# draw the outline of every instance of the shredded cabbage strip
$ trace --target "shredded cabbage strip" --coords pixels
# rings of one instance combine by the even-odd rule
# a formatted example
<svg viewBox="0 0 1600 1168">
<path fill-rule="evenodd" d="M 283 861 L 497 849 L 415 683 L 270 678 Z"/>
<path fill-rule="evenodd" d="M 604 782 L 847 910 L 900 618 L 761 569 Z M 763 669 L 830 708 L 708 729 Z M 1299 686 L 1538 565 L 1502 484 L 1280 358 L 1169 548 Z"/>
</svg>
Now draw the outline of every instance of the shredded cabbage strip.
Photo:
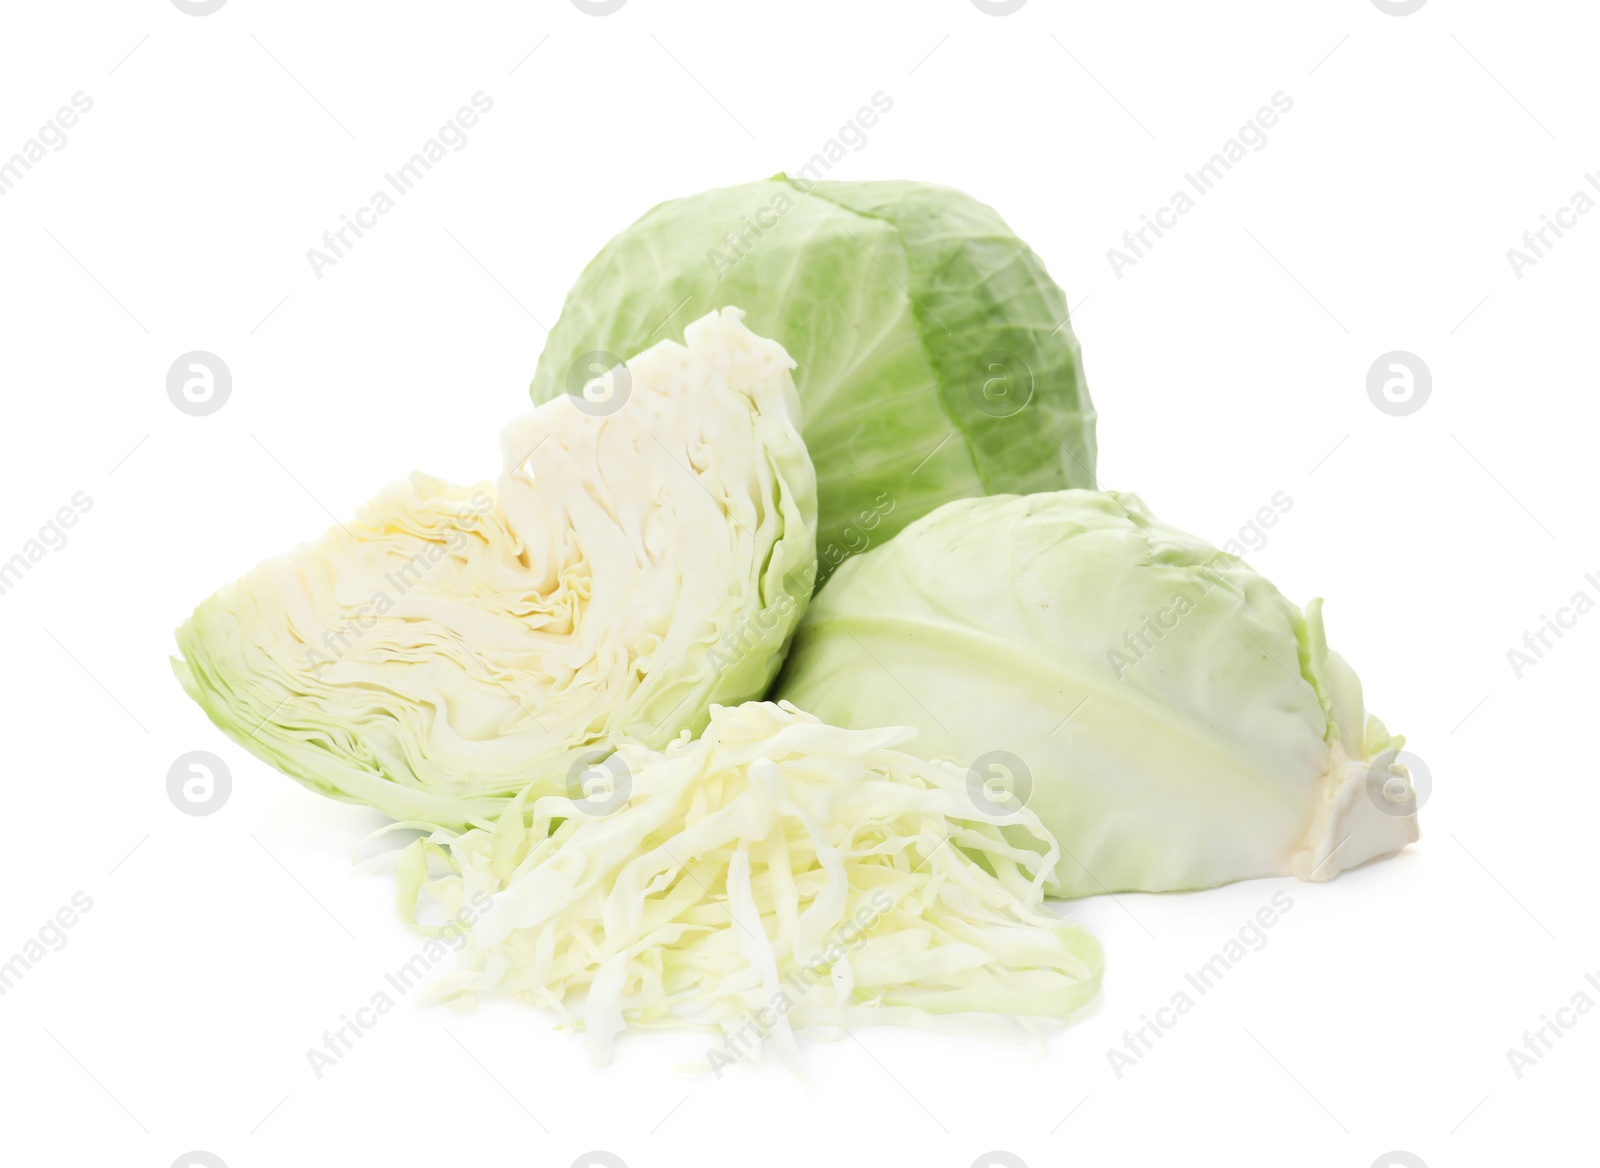
<svg viewBox="0 0 1600 1168">
<path fill-rule="evenodd" d="M 1058 858 L 1055 843 L 1030 811 L 988 814 L 967 795 L 967 771 L 895 750 L 915 732 L 903 728 L 851 731 L 827 725 L 787 704 L 753 703 L 712 709 L 711 725 L 698 741 L 683 735 L 662 753 L 628 742 L 617 752 L 629 787 L 606 814 L 566 797 L 523 791 L 491 830 L 436 831 L 402 853 L 399 898 L 403 915 L 415 925 L 419 897 L 430 896 L 451 912 L 489 896 L 462 953 L 462 966 L 434 987 L 441 999 L 498 987 L 555 1012 L 565 1026 L 583 1029 L 596 1064 L 609 1060 L 613 1036 L 629 1027 L 696 1026 L 723 1032 L 723 1050 L 710 1052 L 712 1065 L 734 1061 L 769 1039 L 790 1052 L 795 1028 L 881 1023 L 919 1026 L 948 1015 L 987 1014 L 1066 1019 L 1097 994 L 1104 963 L 1099 944 L 1081 928 L 1042 911 L 1044 882 Z M 1008 842 L 1002 824 L 1038 838 L 1044 851 Z M 429 878 L 429 857 L 447 862 L 446 874 Z"/>
</svg>

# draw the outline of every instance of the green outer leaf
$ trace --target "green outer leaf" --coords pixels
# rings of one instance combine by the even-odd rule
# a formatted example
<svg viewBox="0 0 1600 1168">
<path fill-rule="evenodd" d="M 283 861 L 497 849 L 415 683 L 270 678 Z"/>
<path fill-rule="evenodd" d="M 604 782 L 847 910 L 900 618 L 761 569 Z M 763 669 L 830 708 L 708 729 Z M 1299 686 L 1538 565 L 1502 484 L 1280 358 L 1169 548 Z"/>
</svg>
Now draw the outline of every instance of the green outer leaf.
<svg viewBox="0 0 1600 1168">
<path fill-rule="evenodd" d="M 986 493 L 1024 493 L 1093 485 L 1095 460 L 1094 414 L 1087 395 L 1079 345 L 1069 326 L 1066 296 L 1050 278 L 1040 258 L 990 208 L 942 187 L 898 182 L 844 183 L 817 182 L 812 193 L 857 213 L 892 223 L 899 233 L 911 274 L 909 292 L 925 349 L 936 372 L 945 411 L 966 438 Z M 981 359 L 995 352 L 1013 353 L 1024 365 L 1007 370 L 1012 378 L 1028 382 L 1032 392 L 1026 407 L 1000 418 L 979 407 L 984 383 L 994 371 Z"/>
</svg>

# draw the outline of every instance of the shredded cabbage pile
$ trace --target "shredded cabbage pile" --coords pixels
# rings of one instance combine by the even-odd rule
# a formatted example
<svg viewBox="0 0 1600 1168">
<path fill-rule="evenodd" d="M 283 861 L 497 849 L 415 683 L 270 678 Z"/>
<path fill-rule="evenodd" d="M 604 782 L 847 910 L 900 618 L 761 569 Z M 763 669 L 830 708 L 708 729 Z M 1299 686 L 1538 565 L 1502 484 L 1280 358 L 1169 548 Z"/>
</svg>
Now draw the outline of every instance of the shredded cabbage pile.
<svg viewBox="0 0 1600 1168">
<path fill-rule="evenodd" d="M 414 925 L 419 897 L 428 893 L 449 911 L 489 898 L 462 952 L 462 966 L 436 988 L 442 998 L 498 987 L 557 1013 L 565 1025 L 584 1030 L 595 1063 L 608 1061 L 613 1036 L 628 1027 L 695 1026 L 722 1031 L 723 1044 L 707 1053 L 715 1069 L 770 1039 L 792 1051 L 794 1030 L 807 1026 L 844 1027 L 857 1023 L 925 1025 L 938 1016 L 973 1013 L 1066 1019 L 1096 994 L 1104 965 L 1099 945 L 1086 931 L 1042 911 L 1043 887 L 1058 849 L 1031 811 L 988 814 L 968 794 L 968 772 L 895 750 L 915 733 L 903 728 L 854 731 L 828 726 L 788 703 L 713 707 L 710 727 L 698 741 L 684 735 L 661 753 L 631 742 L 590 776 L 608 781 L 609 792 L 588 783 L 582 800 L 524 791 L 491 830 L 436 831 L 401 853 L 399 900 Z M 1001 824 L 1036 837 L 1044 852 L 1007 842 Z M 430 858 L 444 861 L 448 871 L 430 879 Z"/>
</svg>

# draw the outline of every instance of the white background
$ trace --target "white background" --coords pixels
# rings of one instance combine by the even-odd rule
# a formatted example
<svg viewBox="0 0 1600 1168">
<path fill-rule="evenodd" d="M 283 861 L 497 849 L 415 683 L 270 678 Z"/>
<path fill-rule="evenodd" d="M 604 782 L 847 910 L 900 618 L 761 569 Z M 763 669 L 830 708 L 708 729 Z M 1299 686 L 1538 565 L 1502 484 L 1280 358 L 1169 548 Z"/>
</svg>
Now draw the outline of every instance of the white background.
<svg viewBox="0 0 1600 1168">
<path fill-rule="evenodd" d="M 1210 4 L 1027 3 L 1015 16 L 985 16 L 967 0 L 767 5 L 636 0 L 600 19 L 564 0 L 466 5 L 235 0 L 199 19 L 162 0 L 8 6 L 0 32 L 0 158 L 19 148 L 78 90 L 95 102 L 67 140 L 0 200 L 2 560 L 81 490 L 94 506 L 0 603 L 5 659 L 9 881 L 0 905 L 0 961 L 16 952 L 79 890 L 94 906 L 0 1001 L 0 1130 L 6 1162 L 159 1165 L 204 1148 L 229 1165 L 426 1163 L 558 1165 L 603 1148 L 630 1165 L 971 1163 L 995 1148 L 1037 1165 L 1212 1164 L 1366 1168 L 1395 1148 L 1442 1166 L 1591 1162 L 1600 1016 L 1589 1014 L 1519 1080 L 1505 1053 L 1600 974 L 1594 891 L 1594 696 L 1600 615 L 1588 615 L 1518 680 L 1505 654 L 1600 569 L 1593 515 L 1595 265 L 1600 215 L 1589 216 L 1518 279 L 1505 254 L 1597 168 L 1593 6 L 1436 1 L 1398 18 L 1366 1 Z M 469 1016 L 404 1003 L 319 1081 L 305 1055 L 418 947 L 394 916 L 389 876 L 348 862 L 378 816 L 313 796 L 230 743 L 182 695 L 167 666 L 172 630 L 200 598 L 262 557 L 314 535 L 413 467 L 467 482 L 495 472 L 499 426 L 527 405 L 526 384 L 571 280 L 605 240 L 659 200 L 798 167 L 879 89 L 895 107 L 830 177 L 927 179 L 957 185 L 997 208 L 1066 288 L 1100 419 L 1102 483 L 1139 492 L 1164 519 L 1223 542 L 1278 490 L 1295 502 L 1251 561 L 1297 601 L 1324 594 L 1330 638 L 1365 678 L 1369 701 L 1432 770 L 1420 845 L 1324 887 L 1266 880 L 1188 896 L 1102 898 L 1073 908 L 1109 953 L 1099 1007 L 1037 1054 L 1029 1045 L 877 1030 L 809 1048 L 807 1082 L 774 1065 L 708 1080 L 673 1075 L 701 1038 L 634 1036 L 602 1071 L 534 1009 L 496 1002 Z M 400 206 L 319 280 L 304 255 L 479 89 L 495 107 Z M 1295 107 L 1146 257 L 1117 277 L 1105 255 L 1280 89 Z M 1106 1056 L 1281 887 L 1295 907 L 1135 1068 L 1117 1078 Z M 219 353 L 234 373 L 232 398 L 209 418 L 180 414 L 164 392 L 168 365 L 194 348 Z M 195 748 L 217 752 L 233 771 L 233 798 L 208 818 L 180 815 L 164 790 L 172 760 Z M 1402 348 L 1432 369 L 1432 398 L 1407 418 L 1380 413 L 1365 392 L 1368 366 Z"/>
</svg>

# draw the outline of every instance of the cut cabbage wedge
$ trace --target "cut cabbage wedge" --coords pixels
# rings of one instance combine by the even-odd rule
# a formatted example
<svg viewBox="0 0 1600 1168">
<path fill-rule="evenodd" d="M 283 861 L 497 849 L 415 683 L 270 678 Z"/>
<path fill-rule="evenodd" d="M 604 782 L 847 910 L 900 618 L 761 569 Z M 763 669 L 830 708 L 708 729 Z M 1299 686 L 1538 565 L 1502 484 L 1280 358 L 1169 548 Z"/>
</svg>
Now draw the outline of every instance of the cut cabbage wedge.
<svg viewBox="0 0 1600 1168">
<path fill-rule="evenodd" d="M 273 558 L 203 602 L 178 632 L 177 677 L 214 722 L 247 748 L 314 790 L 434 826 L 486 823 L 520 790 L 562 791 L 592 753 L 608 754 L 623 737 L 663 747 L 681 732 L 705 726 L 711 704 L 758 697 L 770 681 L 808 595 L 815 563 L 816 479 L 798 430 L 798 405 L 785 349 L 750 332 L 729 308 L 688 326 L 685 346 L 665 341 L 510 424 L 503 436 L 504 469 L 497 483 L 458 488 L 422 474 L 389 488 L 314 543 Z"/>
</svg>

